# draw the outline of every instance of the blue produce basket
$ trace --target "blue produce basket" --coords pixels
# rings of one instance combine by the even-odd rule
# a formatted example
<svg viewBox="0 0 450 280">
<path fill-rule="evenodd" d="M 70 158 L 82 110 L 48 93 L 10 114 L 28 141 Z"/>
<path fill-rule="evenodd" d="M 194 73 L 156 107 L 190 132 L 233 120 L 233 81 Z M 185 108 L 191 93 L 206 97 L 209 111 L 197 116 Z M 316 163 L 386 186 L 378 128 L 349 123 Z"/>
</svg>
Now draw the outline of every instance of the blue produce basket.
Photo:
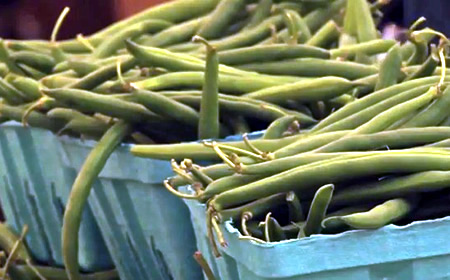
<svg viewBox="0 0 450 280">
<path fill-rule="evenodd" d="M 76 171 L 65 165 L 62 147 L 58 138 L 48 131 L 32 128 L 25 128 L 16 123 L 10 123 L 0 126 L 0 200 L 7 222 L 16 232 L 20 232 L 25 224 L 29 226 L 29 231 L 26 237 L 27 244 L 36 260 L 54 266 L 63 266 L 61 243 L 61 230 L 63 213 L 67 198 L 76 175 Z M 96 271 L 112 268 L 113 264 L 110 258 L 97 224 L 93 218 L 91 210 L 87 208 L 84 214 L 79 236 L 80 244 L 79 261 L 82 269 L 86 271 Z"/>
<path fill-rule="evenodd" d="M 195 201 L 187 200 L 198 243 L 198 248 L 204 255 L 218 279 L 227 280 L 266 280 L 270 279 L 289 280 L 347 280 L 351 279 L 366 280 L 437 280 L 450 279 L 450 243 L 448 239 L 450 235 L 450 217 L 435 220 L 415 222 L 406 226 L 398 226 L 390 225 L 377 230 L 365 230 L 351 231 L 334 235 L 316 235 L 299 240 L 290 240 L 273 243 L 259 244 L 253 241 L 239 240 L 240 234 L 228 221 L 222 228 L 228 247 L 219 249 L 222 254 L 222 258 L 216 258 L 212 255 L 207 235 L 205 219 L 205 206 Z"/>
</svg>

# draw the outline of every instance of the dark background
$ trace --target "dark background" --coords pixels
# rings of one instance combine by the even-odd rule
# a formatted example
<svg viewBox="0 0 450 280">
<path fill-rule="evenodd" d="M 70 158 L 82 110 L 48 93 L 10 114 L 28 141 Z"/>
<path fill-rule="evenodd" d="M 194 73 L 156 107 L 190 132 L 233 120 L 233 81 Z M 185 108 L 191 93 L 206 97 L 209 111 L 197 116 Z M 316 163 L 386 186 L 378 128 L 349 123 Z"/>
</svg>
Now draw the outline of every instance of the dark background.
<svg viewBox="0 0 450 280">
<path fill-rule="evenodd" d="M 131 15 L 158 3 L 164 2 L 168 0 L 0 0 L 0 37 L 22 39 L 49 39 L 52 30 L 55 22 L 64 7 L 69 6 L 71 10 L 62 27 L 58 39 L 71 38 L 80 33 L 88 35 L 116 21 Z M 424 16 L 428 19 L 426 25 L 450 35 L 450 20 L 446 20 L 450 13 L 450 0 L 392 0 L 391 4 L 384 9 L 385 17 L 380 27 L 390 23 L 407 27 L 419 17 Z"/>
</svg>

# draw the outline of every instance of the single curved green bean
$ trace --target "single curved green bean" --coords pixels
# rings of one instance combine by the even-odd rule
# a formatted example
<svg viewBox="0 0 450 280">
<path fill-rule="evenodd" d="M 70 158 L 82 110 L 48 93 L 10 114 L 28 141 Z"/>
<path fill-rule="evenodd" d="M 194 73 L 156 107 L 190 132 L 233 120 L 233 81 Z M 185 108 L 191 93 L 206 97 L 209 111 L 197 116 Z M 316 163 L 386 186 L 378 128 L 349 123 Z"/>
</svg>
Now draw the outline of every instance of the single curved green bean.
<svg viewBox="0 0 450 280">
<path fill-rule="evenodd" d="M 221 0 L 214 10 L 202 24 L 200 28 L 197 32 L 197 35 L 202 37 L 206 39 L 214 39 L 220 37 L 233 21 L 239 12 L 240 13 L 245 7 L 245 0 Z"/>
<path fill-rule="evenodd" d="M 264 134 L 263 139 L 275 139 L 282 138 L 284 133 L 288 131 L 292 124 L 297 120 L 296 116 L 290 115 L 288 115 L 280 118 L 271 123 L 269 127 L 267 129 Z"/>
<path fill-rule="evenodd" d="M 69 86 L 74 83 L 78 82 L 78 79 L 76 78 L 64 76 L 48 76 L 41 79 L 40 82 L 44 87 L 52 89 L 57 88 L 61 88 Z"/>
<path fill-rule="evenodd" d="M 386 202 L 377 206 L 366 212 L 356 213 L 344 216 L 329 217 L 323 221 L 322 226 L 326 229 L 330 223 L 334 223 L 338 222 L 343 223 L 353 228 L 358 229 L 376 229 L 382 227 L 398 220 L 406 216 L 412 209 L 412 207 L 409 202 L 403 199 L 393 199 Z"/>
<path fill-rule="evenodd" d="M 176 120 L 182 123 L 186 123 L 193 126 L 197 126 L 199 122 L 199 113 L 190 107 L 185 105 L 165 96 L 155 92 L 146 91 L 142 90 L 135 90 L 132 94 L 136 97 L 138 102 L 143 105 L 150 110 L 167 118 Z"/>
<path fill-rule="evenodd" d="M 97 59 L 104 58 L 108 57 L 115 54 L 118 50 L 125 47 L 124 41 L 134 39 L 139 36 L 146 33 L 151 33 L 163 30 L 173 25 L 168 21 L 156 19 L 148 20 L 133 25 L 126 28 L 106 39 L 96 48 L 92 54 L 92 57 Z"/>
<path fill-rule="evenodd" d="M 378 69 L 374 66 L 361 64 L 353 62 L 348 62 L 333 60 L 327 60 L 315 58 L 302 58 L 298 59 L 270 62 L 264 62 L 239 65 L 238 68 L 248 71 L 253 71 L 266 74 L 277 75 L 288 75 L 304 77 L 312 77 L 333 76 L 346 78 L 351 80 L 366 77 L 378 73 Z"/>
<path fill-rule="evenodd" d="M 75 71 L 78 75 L 83 76 L 87 75 L 97 70 L 100 66 L 93 62 L 88 61 L 84 61 L 76 59 L 70 59 L 67 61 L 69 69 Z"/>
<path fill-rule="evenodd" d="M 230 65 L 241 65 L 249 63 L 268 61 L 275 61 L 287 59 L 300 58 L 304 57 L 321 58 L 326 59 L 330 57 L 330 55 L 328 51 L 324 49 L 316 47 L 304 45 L 271 44 L 273 45 L 260 45 L 229 50 L 219 52 L 219 59 L 223 64 Z"/>
<path fill-rule="evenodd" d="M 329 184 L 319 188 L 316 192 L 312 201 L 305 225 L 300 231 L 298 238 L 308 237 L 314 234 L 319 234 L 321 230 L 321 224 L 324 219 L 334 191 L 334 184 Z"/>
<path fill-rule="evenodd" d="M 423 41 L 420 41 L 412 40 L 413 45 L 414 43 L 415 48 L 413 54 L 409 58 L 407 62 L 407 65 L 414 65 L 421 64 L 427 59 L 428 53 L 428 46 L 427 42 Z"/>
<path fill-rule="evenodd" d="M 390 199 L 418 192 L 421 193 L 434 191 L 450 187 L 450 171 L 427 171 L 425 172 L 415 173 L 411 175 L 390 177 L 378 181 L 365 184 L 358 184 L 347 187 L 343 190 L 335 195 L 332 200 L 332 205 L 346 205 L 355 201 L 361 202 L 366 201 L 372 201 L 382 199 Z"/>
<path fill-rule="evenodd" d="M 290 84 L 271 87 L 243 95 L 245 97 L 257 99 L 278 104 L 286 103 L 286 99 L 290 99 L 305 102 L 327 100 L 341 95 L 347 92 L 356 86 L 355 84 L 348 80 L 343 78 L 329 76 L 331 77 L 327 77 L 319 78 L 307 81 L 302 81 Z"/>
<path fill-rule="evenodd" d="M 399 44 L 395 44 L 389 51 L 381 64 L 379 74 L 378 80 L 375 87 L 375 91 L 377 91 L 390 86 L 397 84 L 400 79 L 402 73 L 401 70 L 402 64 L 402 60 L 400 48 Z"/>
<path fill-rule="evenodd" d="M 93 112 L 97 112 L 109 116 L 127 120 L 134 122 L 142 122 L 161 119 L 159 117 L 141 105 L 130 102 L 123 101 L 110 96 L 97 94 L 87 91 L 75 89 L 61 89 L 45 89 L 41 91 L 45 94 L 61 102 L 78 108 L 82 111 Z"/>
<path fill-rule="evenodd" d="M 14 63 L 19 63 L 27 65 L 45 73 L 50 73 L 55 65 L 55 62 L 53 58 L 49 55 L 34 52 L 30 51 L 20 51 L 14 53 L 10 55 L 12 61 L 16 62 Z"/>
<path fill-rule="evenodd" d="M 450 162 L 448 159 L 449 154 L 437 153 L 431 153 L 431 148 L 421 152 L 416 151 L 398 152 L 391 151 L 369 156 L 363 156 L 350 159 L 341 159 L 331 160 L 326 163 L 320 164 L 315 163 L 298 167 L 242 186 L 222 193 L 218 195 L 210 201 L 210 205 L 216 210 L 219 211 L 244 203 L 272 195 L 276 193 L 290 191 L 302 191 L 309 190 L 314 187 L 332 181 L 337 183 L 346 179 L 356 178 L 360 176 L 365 176 L 396 173 L 407 173 L 437 170 L 450 170 Z M 352 170 L 352 172 L 342 172 L 342 170 Z"/>
<path fill-rule="evenodd" d="M 71 280 L 82 280 L 79 270 L 78 255 L 78 234 L 81 222 L 82 213 L 93 184 L 95 180 L 105 165 L 108 159 L 115 149 L 121 142 L 131 131 L 130 127 L 127 123 L 120 121 L 110 128 L 90 153 L 86 159 L 72 187 L 64 215 L 62 233 L 62 242 L 64 262 L 67 274 Z"/>
</svg>

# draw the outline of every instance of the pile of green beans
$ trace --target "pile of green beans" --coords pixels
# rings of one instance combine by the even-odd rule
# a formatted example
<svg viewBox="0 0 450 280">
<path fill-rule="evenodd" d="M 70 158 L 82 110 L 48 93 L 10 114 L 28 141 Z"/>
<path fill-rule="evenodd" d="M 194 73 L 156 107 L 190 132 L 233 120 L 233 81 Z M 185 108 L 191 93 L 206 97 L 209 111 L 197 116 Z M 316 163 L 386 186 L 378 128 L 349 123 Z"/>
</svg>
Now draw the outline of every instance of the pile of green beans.
<svg viewBox="0 0 450 280">
<path fill-rule="evenodd" d="M 409 29 L 405 43 L 380 38 L 377 28 L 383 6 L 390 1 L 344 0 L 315 1 L 263 0 L 175 0 L 139 13 L 92 35 L 64 41 L 57 41 L 57 34 L 68 11 L 63 12 L 49 41 L 0 40 L 0 122 L 12 120 L 74 137 L 95 139 L 99 142 L 89 155 L 75 181 L 64 216 L 62 245 L 66 273 L 70 280 L 83 279 L 78 265 L 78 234 L 82 213 L 93 183 L 116 147 L 124 142 L 136 144 L 130 150 L 136 156 L 170 160 L 176 176 L 164 182 L 168 190 L 184 199 L 195 199 L 206 204 L 209 229 L 215 229 L 222 244 L 219 224 L 231 219 L 248 239 L 265 242 L 304 237 L 319 233 L 335 233 L 351 228 L 376 228 L 392 222 L 404 223 L 417 217 L 428 218 L 421 210 L 430 206 L 422 198 L 444 191 L 449 184 L 448 148 L 450 91 L 446 65 L 448 40 L 430 28 L 418 29 L 419 21 Z M 262 139 L 223 143 L 218 140 L 230 135 L 247 133 L 265 129 Z M 179 193 L 177 187 L 192 184 L 193 194 Z M 430 43 L 438 35 L 442 42 L 437 46 Z M 209 166 L 198 166 L 197 161 L 217 163 Z"/>
<path fill-rule="evenodd" d="M 270 124 L 261 139 L 249 140 L 245 134 L 242 141 L 225 143 L 213 141 L 200 143 L 156 145 L 135 145 L 131 151 L 136 156 L 171 160 L 175 176 L 165 180 L 165 187 L 180 198 L 196 200 L 205 204 L 208 230 L 213 251 L 219 256 L 216 242 L 226 246 L 219 224 L 230 221 L 240 230 L 243 239 L 259 242 L 270 242 L 307 237 L 316 234 L 333 234 L 354 229 L 376 229 L 392 223 L 403 225 L 413 221 L 450 216 L 450 209 L 442 197 L 450 197 L 450 136 L 449 117 L 450 95 L 449 78 L 446 66 L 447 48 L 450 42 L 444 35 L 428 28 L 418 29 L 419 20 L 407 32 L 408 42 L 402 43 L 380 38 L 377 28 L 377 18 L 373 15 L 383 1 L 372 4 L 364 0 L 343 2 L 344 12 L 318 27 L 312 23 L 312 16 L 324 10 L 318 9 L 304 15 L 303 5 L 299 3 L 299 10 L 288 9 L 281 12 L 285 27 L 280 30 L 276 27 L 269 38 L 254 45 L 244 45 L 231 49 L 222 43 L 225 39 L 210 42 L 219 46 L 218 59 L 224 64 L 223 75 L 239 75 L 239 72 L 225 74 L 225 65 L 248 72 L 247 78 L 254 74 L 281 77 L 297 77 L 301 80 L 239 92 L 229 90 L 235 95 L 270 103 L 308 114 L 316 119 L 318 123 L 305 127 L 297 115 L 281 116 Z M 192 57 L 205 58 L 204 51 L 191 45 L 184 49 L 180 45 L 170 50 L 185 50 Z M 194 101 L 177 92 L 164 93 L 188 104 Z M 436 35 L 441 39 L 439 46 L 430 43 Z M 214 164 L 201 166 L 194 163 L 209 161 Z M 187 193 L 179 190 L 180 186 L 190 186 Z M 147 86 L 158 86 L 162 83 L 156 80 Z M 180 65 L 178 71 L 194 70 Z M 339 5 L 339 0 L 323 6 Z"/>
</svg>

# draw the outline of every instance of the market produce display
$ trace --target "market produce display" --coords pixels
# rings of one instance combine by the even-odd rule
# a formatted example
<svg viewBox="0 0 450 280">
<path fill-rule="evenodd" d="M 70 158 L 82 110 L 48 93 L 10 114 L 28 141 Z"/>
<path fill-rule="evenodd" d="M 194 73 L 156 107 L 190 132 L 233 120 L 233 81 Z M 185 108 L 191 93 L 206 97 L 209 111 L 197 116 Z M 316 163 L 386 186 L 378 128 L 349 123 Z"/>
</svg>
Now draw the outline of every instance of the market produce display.
<svg viewBox="0 0 450 280">
<path fill-rule="evenodd" d="M 450 186 L 450 110 L 450 91 L 446 69 L 449 41 L 443 34 L 428 28 L 421 28 L 425 19 L 420 19 L 406 31 L 406 43 L 382 38 L 377 28 L 386 0 L 302 0 L 298 1 L 268 0 L 177 0 L 147 10 L 90 36 L 79 35 L 74 40 L 58 41 L 56 36 L 70 10 L 65 9 L 58 20 L 50 41 L 0 40 L 0 116 L 2 121 L 15 120 L 29 126 L 43 128 L 60 135 L 98 140 L 75 180 L 64 215 L 62 240 L 65 268 L 68 279 L 95 279 L 81 276 L 78 261 L 78 236 L 83 212 L 94 181 L 117 146 L 123 143 L 134 143 L 130 152 L 137 156 L 171 161 L 175 176 L 163 182 L 168 191 L 184 199 L 193 199 L 206 204 L 209 235 L 214 252 L 220 256 L 216 243 L 227 246 L 219 225 L 231 219 L 243 237 L 258 242 L 269 242 L 308 237 L 315 234 L 332 234 L 354 229 L 376 229 L 391 223 L 406 224 L 412 221 L 442 217 L 450 213 L 446 200 L 450 194 L 446 188 Z M 248 140 L 247 133 L 265 129 L 261 139 Z M 224 142 L 219 139 L 243 133 L 243 141 Z M 196 258 L 212 279 L 204 260 L 197 253 Z M 180 192 L 178 187 L 190 185 L 192 193 Z M 30 273 L 27 267 L 16 266 L 24 273 Z"/>
</svg>

